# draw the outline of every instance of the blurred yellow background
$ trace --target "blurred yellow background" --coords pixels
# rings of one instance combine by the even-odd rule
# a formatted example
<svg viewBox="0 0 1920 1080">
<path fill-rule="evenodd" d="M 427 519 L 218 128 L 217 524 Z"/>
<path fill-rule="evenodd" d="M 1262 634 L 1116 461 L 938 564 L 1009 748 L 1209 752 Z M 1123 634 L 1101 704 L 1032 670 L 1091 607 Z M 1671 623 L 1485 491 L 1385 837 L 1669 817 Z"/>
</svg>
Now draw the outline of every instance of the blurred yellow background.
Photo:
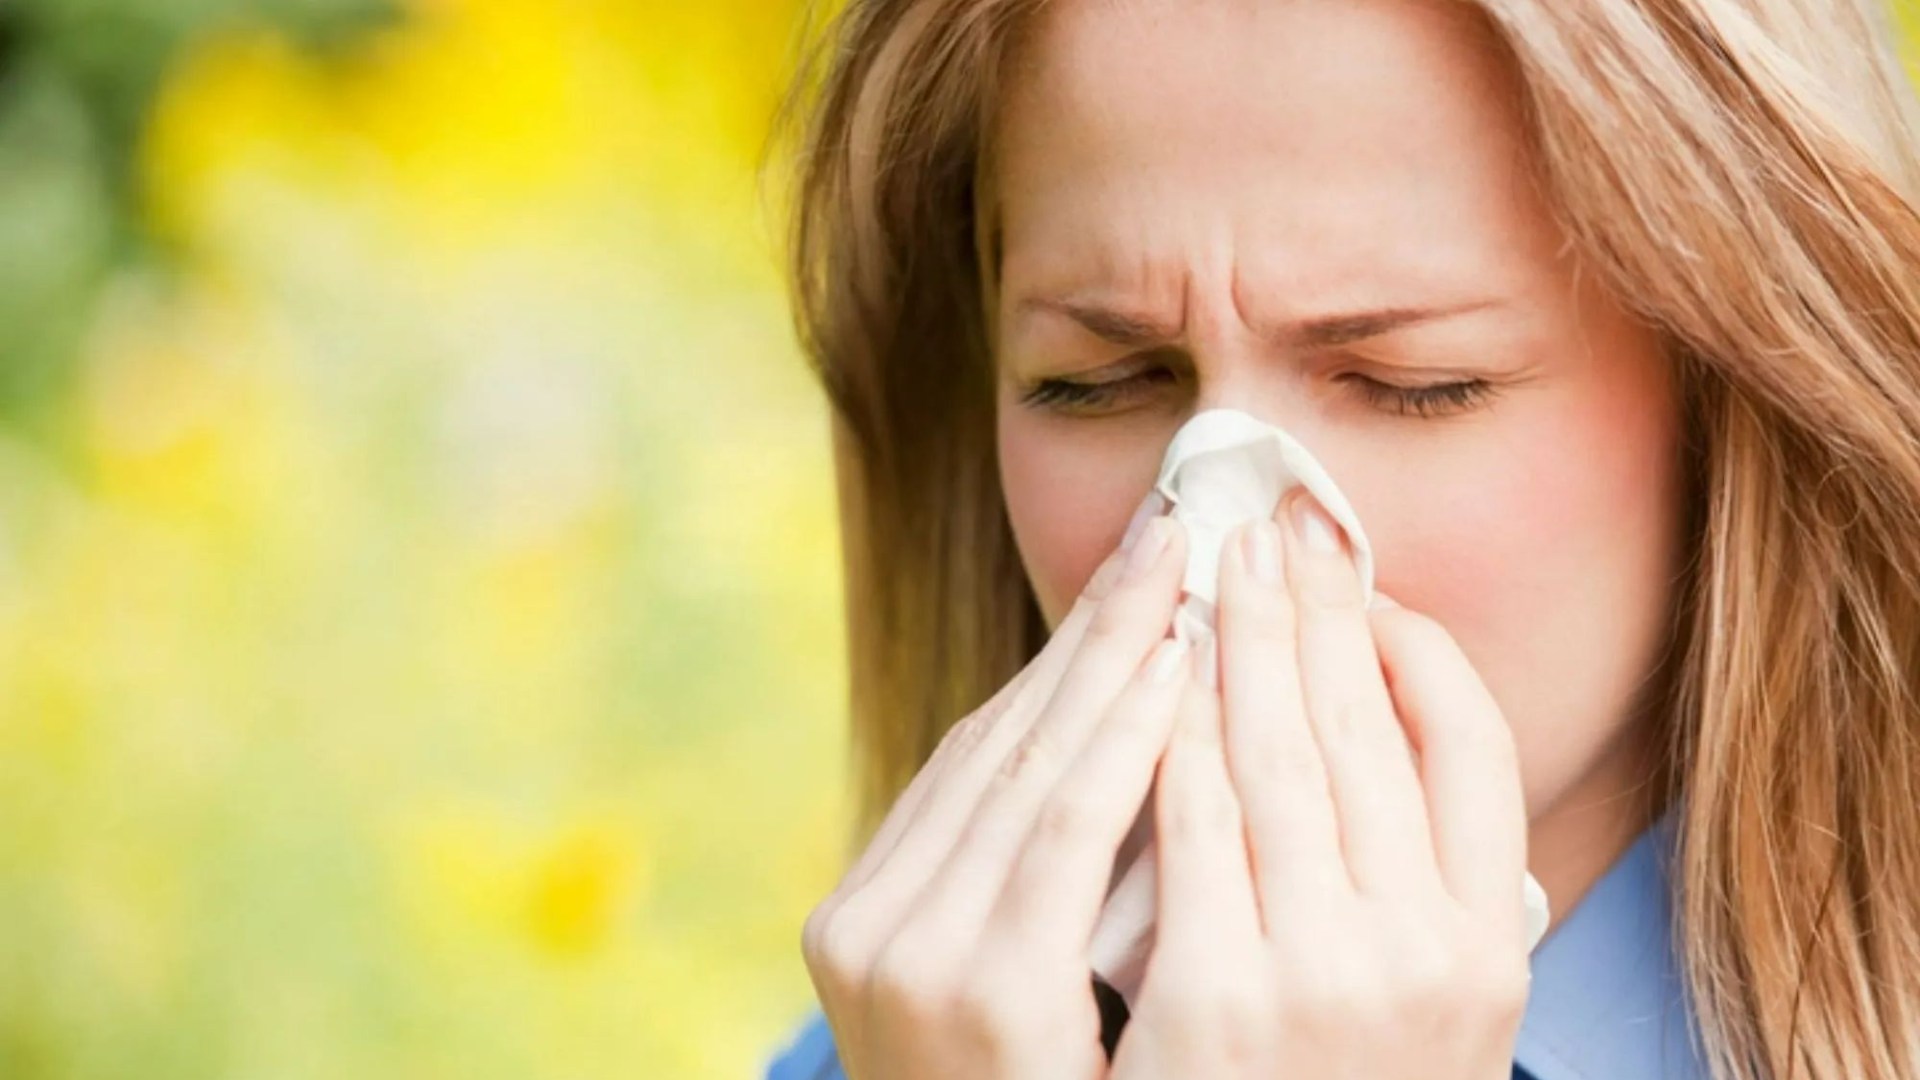
<svg viewBox="0 0 1920 1080">
<path fill-rule="evenodd" d="M 824 408 L 794 348 L 780 280 L 780 204 L 753 175 L 800 34 L 800 0 L 122 0 L 0 0 L 0 1078 L 692 1078 L 754 1076 L 811 1001 L 797 940 L 804 914 L 835 880 L 848 806 L 837 551 Z"/>
<path fill-rule="evenodd" d="M 796 43 L 798 4 L 763 0 L 418 0 L 398 11 L 346 0 L 8 0 L 0 13 L 0 354 L 7 357 L 0 435 L 0 1078 L 711 1077 L 755 1075 L 811 999 L 797 938 L 806 910 L 832 886 L 845 819 L 837 551 L 824 410 L 795 349 L 779 280 L 779 207 L 756 187 L 754 169 Z"/>
</svg>

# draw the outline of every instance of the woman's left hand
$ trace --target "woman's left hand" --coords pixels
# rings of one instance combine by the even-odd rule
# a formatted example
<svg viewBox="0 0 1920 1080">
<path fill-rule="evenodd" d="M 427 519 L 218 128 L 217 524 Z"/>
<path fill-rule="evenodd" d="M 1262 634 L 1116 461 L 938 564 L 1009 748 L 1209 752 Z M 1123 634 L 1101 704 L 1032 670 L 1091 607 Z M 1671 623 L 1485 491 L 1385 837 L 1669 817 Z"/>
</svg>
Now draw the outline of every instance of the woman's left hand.
<svg viewBox="0 0 1920 1080">
<path fill-rule="evenodd" d="M 1254 523 L 1230 540 L 1221 558 L 1218 686 L 1190 681 L 1177 730 L 1162 758 L 1155 797 L 1159 874 L 1159 921 L 1152 956 L 1109 1074 L 1119 1079 L 1175 1076 L 1481 1080 L 1506 1079 L 1529 985 L 1523 902 L 1526 820 L 1514 743 L 1499 708 L 1452 638 L 1434 621 L 1396 605 L 1370 611 L 1341 533 L 1303 491 L 1296 491 L 1269 522 Z M 1321 538 L 1292 511 L 1295 502 L 1320 518 Z"/>
</svg>

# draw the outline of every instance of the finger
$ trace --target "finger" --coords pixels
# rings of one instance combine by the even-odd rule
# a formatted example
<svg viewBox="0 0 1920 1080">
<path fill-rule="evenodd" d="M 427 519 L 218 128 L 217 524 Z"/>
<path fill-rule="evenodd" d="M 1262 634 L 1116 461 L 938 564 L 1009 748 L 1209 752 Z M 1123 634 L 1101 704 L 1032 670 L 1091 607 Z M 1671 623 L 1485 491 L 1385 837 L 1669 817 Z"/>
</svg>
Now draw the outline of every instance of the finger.
<svg viewBox="0 0 1920 1080">
<path fill-rule="evenodd" d="M 1030 758 L 1042 758 L 1063 766 L 1122 691 L 1149 652 L 1165 637 L 1178 598 L 1186 552 L 1186 530 L 1174 519 L 1159 516 L 1149 523 L 1123 569 L 1119 584 L 1094 612 L 1080 642 L 1047 701 L 1016 750 L 1015 768 L 1025 768 Z"/>
<path fill-rule="evenodd" d="M 1278 527 L 1261 519 L 1231 535 L 1221 561 L 1219 621 L 1226 758 L 1246 822 L 1256 888 L 1267 926 L 1304 915 L 1303 909 L 1331 902 L 1353 890 L 1340 844 L 1339 823 L 1325 767 L 1302 696 L 1294 604 L 1283 579 L 1283 545 Z"/>
<path fill-rule="evenodd" d="M 1046 797 L 1096 725 L 1122 693 L 1169 627 L 1185 560 L 1183 529 L 1172 518 L 1155 518 L 1131 553 L 1119 582 L 1097 610 L 1058 687 L 1029 729 L 993 774 L 958 839 L 915 903 L 915 921 L 940 933 L 972 934 L 988 915 Z M 876 889 L 891 870 L 884 868 L 874 880 Z"/>
<path fill-rule="evenodd" d="M 1035 657 L 985 704 L 949 728 L 933 753 L 899 797 L 843 880 L 849 890 L 865 887 L 877 868 L 890 858 L 907 829 L 928 831 L 930 847 L 943 848 L 959 831 L 992 773 L 1014 744 L 1025 734 L 1033 717 L 1047 701 L 1077 649 L 1095 612 L 1116 586 L 1134 542 L 1150 520 L 1165 506 L 1165 499 L 1154 491 L 1142 502 L 1119 545 L 1095 571 L 1070 610 Z M 942 792 L 937 809 L 928 812 L 928 793 L 936 788 Z M 956 761 L 969 763 L 955 770 Z M 922 866 L 921 879 L 931 866 Z"/>
<path fill-rule="evenodd" d="M 1125 869 L 1108 893 L 1100 911 L 1088 949 L 1089 967 L 1117 992 L 1129 1007 L 1137 1000 L 1138 990 L 1152 947 L 1157 916 L 1157 845 L 1149 843 L 1125 864 Z M 1146 798 L 1153 799 L 1151 783 Z M 1150 813 L 1154 812 L 1150 801 L 1145 808 Z"/>
<path fill-rule="evenodd" d="M 1183 687 L 1190 670 L 1186 644 L 1170 639 L 1162 641 L 1045 799 L 994 909 L 993 924 L 1006 927 L 1013 947 L 1034 950 L 1065 942 L 1078 954 L 1088 950 L 1109 891 L 1110 877 L 1120 848 L 1153 783 L 1156 766 L 1173 727 Z"/>
<path fill-rule="evenodd" d="M 1117 854 L 1113 880 L 1109 883 L 1109 895 L 1119 884 L 1119 879 L 1126 866 L 1130 865 L 1152 846 L 1152 806 L 1145 799 L 1137 809 L 1136 816 Z"/>
<path fill-rule="evenodd" d="M 1262 935 L 1248 860 L 1243 817 L 1227 771 L 1218 696 L 1191 678 L 1184 689 L 1177 724 L 1159 766 L 1156 790 L 1156 840 L 1159 869 L 1159 918 L 1155 949 L 1202 960 L 1253 945 Z"/>
<path fill-rule="evenodd" d="M 1469 908 L 1518 920 L 1522 906 L 1519 883 L 1525 872 L 1527 821 L 1517 752 L 1509 726 L 1492 695 L 1451 635 L 1434 620 L 1401 607 L 1376 611 L 1372 617 L 1379 654 L 1396 707 L 1418 747 L 1437 864 L 1448 891 Z"/>
<path fill-rule="evenodd" d="M 1286 572 L 1297 613 L 1298 645 L 1303 696 L 1327 772 L 1349 872 L 1359 890 L 1406 894 L 1410 889 L 1439 887 L 1422 789 L 1380 668 L 1361 582 L 1348 553 L 1343 533 L 1303 487 L 1283 502 Z"/>
</svg>

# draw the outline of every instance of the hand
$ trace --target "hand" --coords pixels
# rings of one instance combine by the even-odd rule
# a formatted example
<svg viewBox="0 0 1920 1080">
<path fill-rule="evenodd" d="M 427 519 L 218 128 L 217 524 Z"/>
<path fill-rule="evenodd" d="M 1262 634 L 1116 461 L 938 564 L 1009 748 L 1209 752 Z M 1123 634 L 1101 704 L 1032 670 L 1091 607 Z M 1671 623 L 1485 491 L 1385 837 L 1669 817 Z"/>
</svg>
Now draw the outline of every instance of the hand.
<svg viewBox="0 0 1920 1080">
<path fill-rule="evenodd" d="M 808 916 L 802 951 L 847 1072 L 854 1079 L 945 1077 L 1092 1078 L 1106 1074 L 1087 949 L 1120 843 L 1148 791 L 1189 672 L 1183 646 L 1165 640 L 1185 563 L 1185 534 L 1172 519 L 1156 518 L 1124 557 L 1110 558 L 1037 657 L 987 704 L 955 725 L 910 784 L 838 887 Z"/>
<path fill-rule="evenodd" d="M 1528 984 L 1521 883 L 1525 866 L 1525 815 L 1513 741 L 1496 704 L 1449 635 L 1433 621 L 1398 606 L 1370 613 L 1338 528 L 1322 518 L 1323 536 L 1259 521 L 1232 538 L 1222 558 L 1219 690 L 1191 682 L 1159 773 L 1155 795 L 1160 897 L 1156 939 L 1137 1004 L 1112 1063 L 1115 1078 L 1187 1076 L 1479 1080 L 1507 1077 Z"/>
</svg>

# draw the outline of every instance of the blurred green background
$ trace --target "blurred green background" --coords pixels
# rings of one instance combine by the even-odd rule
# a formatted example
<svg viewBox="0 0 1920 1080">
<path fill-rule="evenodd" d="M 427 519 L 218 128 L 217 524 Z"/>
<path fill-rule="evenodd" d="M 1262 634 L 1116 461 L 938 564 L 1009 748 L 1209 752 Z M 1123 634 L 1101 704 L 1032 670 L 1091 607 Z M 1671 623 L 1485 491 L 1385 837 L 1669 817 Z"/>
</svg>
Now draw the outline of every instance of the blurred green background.
<svg viewBox="0 0 1920 1080">
<path fill-rule="evenodd" d="M 0 0 L 0 1078 L 691 1078 L 754 1076 L 811 1001 L 797 940 L 804 914 L 834 883 L 848 814 L 837 544 L 824 409 L 794 348 L 779 277 L 779 199 L 753 173 L 802 32 L 800 0 L 4 0 Z"/>
<path fill-rule="evenodd" d="M 846 818 L 837 550 L 824 409 L 795 350 L 780 286 L 778 206 L 753 173 L 797 41 L 799 5 L 758 0 L 142 0 L 0 0 L 0 1078 L 709 1077 L 754 1075 L 811 1000 L 797 939 L 806 910 L 832 886 Z"/>
</svg>

